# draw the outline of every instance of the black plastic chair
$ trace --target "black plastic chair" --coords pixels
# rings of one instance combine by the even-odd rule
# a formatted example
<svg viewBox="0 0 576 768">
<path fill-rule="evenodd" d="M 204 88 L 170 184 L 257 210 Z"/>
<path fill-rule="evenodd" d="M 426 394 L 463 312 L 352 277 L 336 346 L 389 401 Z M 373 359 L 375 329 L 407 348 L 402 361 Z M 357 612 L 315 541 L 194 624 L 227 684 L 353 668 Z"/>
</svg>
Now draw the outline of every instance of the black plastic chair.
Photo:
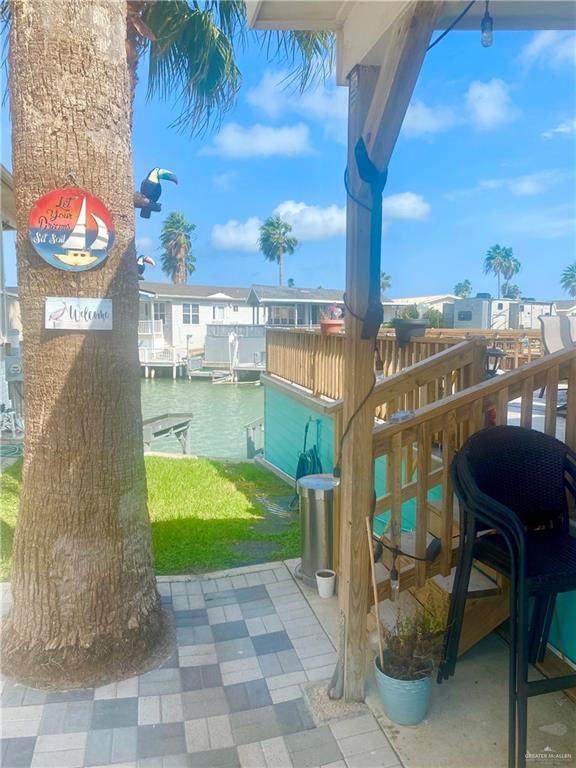
<svg viewBox="0 0 576 768">
<path fill-rule="evenodd" d="M 451 472 L 455 491 L 460 503 L 460 548 L 450 605 L 443 657 L 438 673 L 438 683 L 454 674 L 472 562 L 476 559 L 508 577 L 510 584 L 509 743 L 509 767 L 525 766 L 527 737 L 527 702 L 530 697 L 576 686 L 576 674 L 528 682 L 528 665 L 544 658 L 557 593 L 576 589 L 576 537 L 570 536 L 567 491 L 576 499 L 576 455 L 563 443 L 545 434 L 520 427 L 499 426 L 481 430 L 468 440 L 454 459 Z M 531 621 L 529 623 L 529 601 L 534 599 Z"/>
</svg>

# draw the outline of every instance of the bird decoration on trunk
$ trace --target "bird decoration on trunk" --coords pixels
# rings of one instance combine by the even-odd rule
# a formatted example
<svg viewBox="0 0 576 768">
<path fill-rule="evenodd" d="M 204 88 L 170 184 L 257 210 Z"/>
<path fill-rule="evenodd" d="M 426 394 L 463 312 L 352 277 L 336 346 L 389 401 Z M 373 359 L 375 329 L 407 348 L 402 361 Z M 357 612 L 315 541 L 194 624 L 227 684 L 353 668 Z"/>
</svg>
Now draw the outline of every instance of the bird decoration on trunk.
<svg viewBox="0 0 576 768">
<path fill-rule="evenodd" d="M 145 278 L 143 277 L 146 266 L 147 265 L 155 266 L 155 262 L 150 256 L 144 255 L 140 255 L 137 259 L 138 276 L 141 281 Z"/>
<path fill-rule="evenodd" d="M 151 170 L 141 184 L 140 189 L 141 194 L 145 196 L 152 204 L 156 204 L 160 197 L 162 190 L 160 180 L 167 180 L 177 184 L 177 179 L 175 174 L 168 170 L 156 167 Z M 153 205 L 145 205 L 141 207 L 140 217 L 145 218 L 150 218 L 151 210 L 157 210 L 157 207 Z"/>
</svg>

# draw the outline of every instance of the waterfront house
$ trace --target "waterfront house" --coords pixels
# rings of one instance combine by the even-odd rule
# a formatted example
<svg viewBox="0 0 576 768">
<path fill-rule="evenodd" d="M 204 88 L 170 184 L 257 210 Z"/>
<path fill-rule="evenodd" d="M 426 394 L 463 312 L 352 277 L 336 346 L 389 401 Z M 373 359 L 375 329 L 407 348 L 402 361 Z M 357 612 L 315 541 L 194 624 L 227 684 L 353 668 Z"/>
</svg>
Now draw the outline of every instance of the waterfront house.
<svg viewBox="0 0 576 768">
<path fill-rule="evenodd" d="M 203 285 L 177 285 L 165 283 L 140 282 L 139 348 L 156 349 L 174 348 L 179 356 L 184 356 L 189 352 L 200 353 L 204 350 L 207 326 L 213 324 L 245 325 L 253 322 L 251 309 L 247 304 L 248 289 Z"/>
<path fill-rule="evenodd" d="M 300 326 L 309 327 L 319 324 L 322 313 L 328 310 L 331 305 L 336 305 L 343 310 L 344 306 L 343 292 L 337 289 L 284 287 L 280 286 L 252 285 L 247 300 L 253 311 L 253 317 L 252 322 L 257 325 L 262 324 L 277 326 Z"/>
</svg>

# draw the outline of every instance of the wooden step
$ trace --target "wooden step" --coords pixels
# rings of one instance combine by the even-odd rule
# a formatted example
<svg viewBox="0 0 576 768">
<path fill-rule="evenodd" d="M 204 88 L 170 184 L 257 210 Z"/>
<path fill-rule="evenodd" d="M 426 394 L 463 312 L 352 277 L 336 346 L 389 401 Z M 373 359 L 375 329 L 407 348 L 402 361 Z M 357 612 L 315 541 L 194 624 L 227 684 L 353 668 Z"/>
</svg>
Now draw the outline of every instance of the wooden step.
<svg viewBox="0 0 576 768">
<path fill-rule="evenodd" d="M 500 625 L 508 616 L 509 599 L 507 582 L 498 583 L 479 568 L 473 567 L 470 580 L 463 625 L 459 648 L 459 656 Z M 428 580 L 422 588 L 413 587 L 400 593 L 399 598 L 400 610 L 405 614 L 415 611 L 419 603 L 425 606 L 433 603 L 448 614 L 450 597 L 453 585 L 455 568 L 449 576 L 445 577 L 438 575 Z M 383 600 L 378 605 L 378 614 L 382 623 L 389 628 L 393 627 L 398 609 L 391 600 Z M 389 582 L 389 570 L 381 563 L 376 563 L 376 578 L 380 585 Z M 375 611 L 372 605 L 369 627 L 373 629 L 375 625 Z"/>
</svg>

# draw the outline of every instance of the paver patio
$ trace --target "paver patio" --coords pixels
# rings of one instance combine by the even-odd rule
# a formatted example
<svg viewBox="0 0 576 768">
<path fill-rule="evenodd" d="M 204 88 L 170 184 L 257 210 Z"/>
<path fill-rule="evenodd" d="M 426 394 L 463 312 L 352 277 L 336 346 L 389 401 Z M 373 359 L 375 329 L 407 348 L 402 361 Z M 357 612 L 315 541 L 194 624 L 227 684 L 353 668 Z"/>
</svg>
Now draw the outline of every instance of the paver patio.
<svg viewBox="0 0 576 768">
<path fill-rule="evenodd" d="M 398 768 L 401 763 L 368 707 L 362 715 L 316 724 L 304 695 L 307 684 L 330 678 L 336 658 L 335 649 L 286 565 L 279 563 L 239 569 L 216 577 L 159 577 L 159 588 L 166 608 L 174 611 L 178 649 L 158 670 L 102 687 L 52 694 L 2 680 L 2 767 L 7 768 L 78 768 L 114 765 L 118 768 L 182 768 L 186 767 L 307 768 L 326 766 L 333 768 Z M 2 608 L 7 610 L 7 593 Z"/>
</svg>

